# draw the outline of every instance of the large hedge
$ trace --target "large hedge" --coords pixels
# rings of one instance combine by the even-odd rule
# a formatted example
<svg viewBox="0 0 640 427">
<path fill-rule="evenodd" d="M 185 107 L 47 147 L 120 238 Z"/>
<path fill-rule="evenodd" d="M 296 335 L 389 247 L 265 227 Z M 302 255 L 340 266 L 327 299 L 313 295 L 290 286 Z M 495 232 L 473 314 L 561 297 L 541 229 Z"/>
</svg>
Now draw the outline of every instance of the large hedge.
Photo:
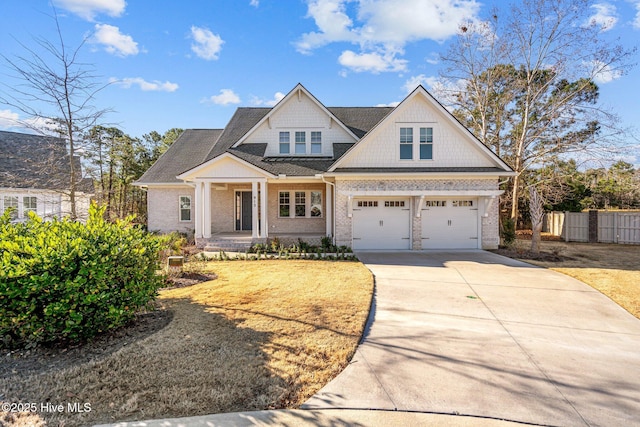
<svg viewBox="0 0 640 427">
<path fill-rule="evenodd" d="M 45 221 L 32 214 L 24 224 L 10 224 L 8 212 L 0 218 L 0 336 L 3 340 L 0 345 L 11 347 L 58 341 L 79 341 L 123 325 L 134 317 L 136 312 L 153 301 L 163 278 L 157 274 L 160 240 L 132 224 L 130 220 L 108 223 L 103 218 L 104 210 L 92 205 L 86 225 L 69 219 Z"/>
</svg>

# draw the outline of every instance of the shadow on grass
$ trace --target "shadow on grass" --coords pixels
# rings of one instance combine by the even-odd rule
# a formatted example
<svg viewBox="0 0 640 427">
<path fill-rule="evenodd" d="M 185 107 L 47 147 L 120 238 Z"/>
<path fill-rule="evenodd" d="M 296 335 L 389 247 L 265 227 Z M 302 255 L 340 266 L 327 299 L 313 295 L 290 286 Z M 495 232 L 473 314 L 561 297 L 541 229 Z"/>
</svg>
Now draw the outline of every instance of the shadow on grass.
<svg viewBox="0 0 640 427">
<path fill-rule="evenodd" d="M 37 412 L 51 426 L 64 425 L 68 427 L 133 420 L 183 417 L 206 414 L 268 409 L 275 406 L 287 389 L 286 382 L 267 368 L 268 356 L 261 350 L 270 340 L 270 334 L 243 327 L 219 314 L 210 312 L 207 307 L 185 299 L 161 299 L 165 311 L 173 313 L 172 319 L 165 327 L 150 335 L 133 339 L 125 335 L 119 349 L 109 354 L 97 355 L 84 363 L 62 369 L 55 367 L 34 372 L 29 370 L 10 370 L 10 374 L 0 379 L 0 394 L 4 402 L 27 402 L 63 404 L 66 409 L 68 403 L 89 403 L 92 411 L 83 413 L 67 411 L 60 413 Z"/>
</svg>

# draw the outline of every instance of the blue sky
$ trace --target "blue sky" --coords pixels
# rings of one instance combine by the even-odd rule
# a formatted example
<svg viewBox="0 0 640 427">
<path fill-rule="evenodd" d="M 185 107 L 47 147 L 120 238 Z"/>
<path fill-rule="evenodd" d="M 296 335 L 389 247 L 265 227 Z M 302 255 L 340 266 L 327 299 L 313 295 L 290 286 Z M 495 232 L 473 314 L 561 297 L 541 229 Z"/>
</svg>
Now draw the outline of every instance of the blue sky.
<svg viewBox="0 0 640 427">
<path fill-rule="evenodd" d="M 75 48 L 85 37 L 88 41 L 82 50 L 82 61 L 94 65 L 102 82 L 113 82 L 98 94 L 97 107 L 115 109 L 105 120 L 134 137 L 155 130 L 161 133 L 170 128 L 224 128 L 237 106 L 270 106 L 300 82 L 326 106 L 360 106 L 391 105 L 401 100 L 420 82 L 427 87 L 438 72 L 437 55 L 448 45 L 463 19 L 483 19 L 498 2 L 467 0 L 204 0 L 196 1 L 54 0 L 66 44 Z M 46 0 L 6 1 L 1 4 L 0 51 L 9 58 L 22 52 L 18 42 L 34 47 L 33 37 L 54 38 L 55 30 L 50 2 Z M 634 46 L 640 35 L 640 0 L 604 0 L 593 4 L 590 17 L 603 25 L 603 36 L 619 40 L 626 47 Z M 640 68 L 636 67 L 628 74 L 600 82 L 602 103 L 609 106 L 621 116 L 625 126 L 640 126 Z M 14 109 L 0 104 L 0 129 L 20 131 L 12 120 L 24 118 Z M 436 4 L 441 18 L 434 18 Z M 5 69 L 0 79 L 6 83 Z"/>
</svg>

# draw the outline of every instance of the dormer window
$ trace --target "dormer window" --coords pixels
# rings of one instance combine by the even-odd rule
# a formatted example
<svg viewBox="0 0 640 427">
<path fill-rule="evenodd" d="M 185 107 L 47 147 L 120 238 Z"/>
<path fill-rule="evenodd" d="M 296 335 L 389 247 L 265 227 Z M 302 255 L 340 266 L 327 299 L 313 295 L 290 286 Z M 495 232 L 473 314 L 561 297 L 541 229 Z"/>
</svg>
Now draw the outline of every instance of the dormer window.
<svg viewBox="0 0 640 427">
<path fill-rule="evenodd" d="M 279 143 L 278 154 L 286 156 L 290 155 L 295 156 L 306 156 L 304 155 L 318 156 L 323 154 L 322 139 L 322 131 L 293 131 L 281 131 L 278 133 L 279 137 Z"/>
<path fill-rule="evenodd" d="M 295 134 L 295 154 L 306 154 L 306 133 L 303 131 L 296 131 Z"/>
<path fill-rule="evenodd" d="M 319 131 L 312 131 L 311 134 L 311 154 L 322 154 L 322 139 L 321 132 Z"/>
<path fill-rule="evenodd" d="M 290 133 L 288 132 L 279 132 L 279 153 L 282 154 L 290 154 Z"/>
</svg>

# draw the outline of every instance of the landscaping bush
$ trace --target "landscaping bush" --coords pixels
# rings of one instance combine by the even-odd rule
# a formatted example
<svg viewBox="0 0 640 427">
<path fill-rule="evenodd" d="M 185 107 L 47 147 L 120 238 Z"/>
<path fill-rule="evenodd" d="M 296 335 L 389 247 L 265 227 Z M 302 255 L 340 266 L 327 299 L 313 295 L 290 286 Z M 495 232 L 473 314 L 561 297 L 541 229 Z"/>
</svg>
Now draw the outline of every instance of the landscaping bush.
<svg viewBox="0 0 640 427">
<path fill-rule="evenodd" d="M 507 247 L 512 246 L 516 240 L 516 232 L 515 221 L 510 218 L 506 218 L 502 220 L 502 226 L 500 232 L 501 236 L 503 240 L 503 244 Z"/>
<path fill-rule="evenodd" d="M 123 325 L 132 319 L 138 311 L 153 301 L 164 279 L 157 274 L 160 245 L 159 239 L 132 225 L 131 219 L 110 224 L 103 219 L 104 210 L 92 205 L 86 225 L 68 219 L 44 221 L 32 213 L 24 224 L 10 224 L 8 213 L 0 217 L 0 334 L 4 341 L 0 346 L 12 347 L 59 341 L 80 341 Z"/>
</svg>

